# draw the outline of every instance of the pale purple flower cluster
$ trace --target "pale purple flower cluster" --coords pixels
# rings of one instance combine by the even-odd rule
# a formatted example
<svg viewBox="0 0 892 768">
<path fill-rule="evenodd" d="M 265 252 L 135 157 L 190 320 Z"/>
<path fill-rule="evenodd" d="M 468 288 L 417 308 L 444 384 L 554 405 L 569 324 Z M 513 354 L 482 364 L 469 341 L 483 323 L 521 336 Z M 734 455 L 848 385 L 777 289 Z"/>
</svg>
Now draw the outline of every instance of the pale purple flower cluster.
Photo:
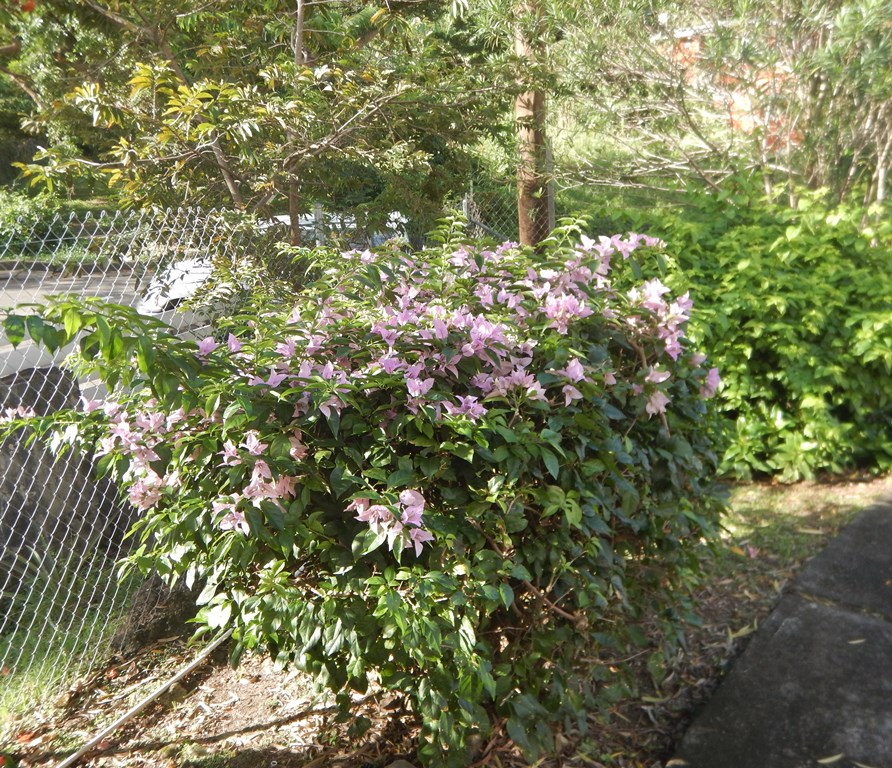
<svg viewBox="0 0 892 768">
<path fill-rule="evenodd" d="M 683 351 L 680 341 L 683 335 L 683 327 L 689 319 L 693 304 L 687 292 L 674 301 L 668 302 L 663 298 L 671 290 L 656 278 L 644 283 L 642 289 L 634 288 L 629 292 L 629 298 L 632 304 L 646 309 L 656 321 L 658 339 L 663 340 L 665 351 L 673 360 L 677 360 Z"/>
<path fill-rule="evenodd" d="M 401 539 L 405 546 L 413 546 L 416 556 L 420 555 L 424 544 L 434 539 L 433 535 L 422 527 L 425 499 L 418 490 L 405 490 L 400 493 L 396 504 L 388 505 L 380 503 L 371 503 L 369 498 L 365 497 L 356 498 L 347 506 L 345 511 L 357 511 L 356 519 L 367 523 L 375 534 L 386 536 L 389 549 L 392 550 L 397 539 Z"/>
<path fill-rule="evenodd" d="M 320 418 L 339 415 L 355 391 L 368 398 L 380 391 L 391 398 L 384 424 L 406 412 L 437 420 L 482 421 L 493 406 L 539 401 L 565 408 L 616 385 L 641 397 L 648 416 L 663 415 L 670 403 L 666 387 L 682 350 L 683 329 L 692 307 L 687 293 L 672 301 L 669 290 L 660 280 L 650 280 L 623 296 L 614 291 L 610 282 L 611 258 L 618 253 L 625 260 L 639 245 L 660 245 L 654 238 L 633 234 L 583 241 L 561 260 L 534 268 L 513 243 L 490 250 L 461 246 L 442 265 L 395 255 L 380 276 L 385 284 L 378 302 L 361 305 L 336 293 L 312 306 L 295 307 L 285 327 L 286 335 L 265 341 L 259 337 L 263 322 L 250 323 L 245 339 L 230 333 L 223 344 L 210 337 L 198 342 L 195 354 L 204 367 L 216 362 L 232 369 L 236 386 L 257 388 L 257 393 L 290 403 L 292 422 L 220 436 L 217 470 L 238 484 L 210 503 L 219 528 L 249 534 L 245 511 L 269 502 L 282 506 L 296 496 L 302 475 L 301 466 L 313 449 L 310 436 L 306 446 L 300 427 L 309 432 Z M 164 416 L 152 401 L 132 417 L 110 401 L 101 406 L 110 424 L 100 452 L 119 452 L 129 457 L 130 500 L 140 510 L 150 509 L 184 482 L 178 474 L 160 477 L 151 464 L 159 461 L 158 445 L 176 446 L 187 431 L 222 423 L 222 413 L 180 412 Z M 630 360 L 606 357 L 595 365 L 577 352 L 557 369 L 537 370 L 533 363 L 542 332 L 546 327 L 565 337 L 594 314 L 630 335 L 643 355 L 637 372 L 628 373 Z M 391 550 L 398 539 L 418 553 L 434 536 L 423 526 L 424 497 L 416 490 L 403 490 L 392 504 L 357 497 L 347 509 L 380 534 L 385 534 Z M 288 433 L 293 469 L 277 475 L 268 452 L 275 434 Z M 701 381 L 701 397 L 712 397 L 720 383 L 714 367 Z M 356 253 L 353 260 L 367 269 L 375 260 L 365 253 Z M 98 402 L 84 402 L 87 413 L 99 409 Z M 444 295 L 460 299 L 446 307 Z"/>
<path fill-rule="evenodd" d="M 35 417 L 36 413 L 32 407 L 28 406 L 19 405 L 15 407 L 5 407 L 1 413 L 0 411 L 0 423 L 9 422 L 19 419 L 26 419 Z"/>
<path fill-rule="evenodd" d="M 175 442 L 183 435 L 178 426 L 188 418 L 181 408 L 167 415 L 156 408 L 158 404 L 153 400 L 146 401 L 144 410 L 129 415 L 117 402 L 109 400 L 100 406 L 108 422 L 107 435 L 100 440 L 97 455 L 115 452 L 128 456 L 130 461 L 126 480 L 131 481 L 128 490 L 130 502 L 142 512 L 156 505 L 165 491 L 178 489 L 182 481 L 176 472 L 160 477 L 150 464 L 161 459 L 155 449 L 162 444 Z M 91 413 L 100 409 L 98 402 L 83 400 L 83 408 L 86 413 Z"/>
</svg>

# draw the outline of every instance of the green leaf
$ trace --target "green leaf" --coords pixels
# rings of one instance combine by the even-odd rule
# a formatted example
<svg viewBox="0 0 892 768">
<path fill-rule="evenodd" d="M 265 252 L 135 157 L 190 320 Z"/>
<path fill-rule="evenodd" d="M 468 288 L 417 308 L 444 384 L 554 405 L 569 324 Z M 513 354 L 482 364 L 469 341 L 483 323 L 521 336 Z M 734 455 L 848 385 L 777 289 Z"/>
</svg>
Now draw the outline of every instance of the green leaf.
<svg viewBox="0 0 892 768">
<path fill-rule="evenodd" d="M 72 339 L 78 331 L 84 326 L 84 318 L 81 312 L 75 308 L 69 308 L 63 314 L 63 319 L 65 331 Z"/>
<path fill-rule="evenodd" d="M 13 347 L 17 347 L 24 339 L 25 335 L 25 318 L 15 315 L 8 315 L 3 322 L 4 332 L 7 338 Z"/>
<path fill-rule="evenodd" d="M 341 466 L 336 466 L 331 472 L 329 478 L 329 485 L 331 489 L 338 498 L 342 497 L 349 492 L 355 483 L 355 477 L 347 470 Z"/>
<path fill-rule="evenodd" d="M 403 468 L 392 472 L 387 478 L 386 484 L 389 489 L 396 488 L 403 488 L 410 484 L 415 478 L 414 472 L 410 469 Z"/>
<path fill-rule="evenodd" d="M 560 464 L 556 455 L 546 448 L 542 447 L 540 450 L 543 460 L 549 473 L 554 479 L 558 479 L 560 472 Z"/>
<path fill-rule="evenodd" d="M 370 553 L 377 549 L 387 540 L 386 532 L 376 533 L 368 527 L 355 536 L 352 543 L 351 548 L 354 558 L 358 558 L 362 556 Z"/>
<path fill-rule="evenodd" d="M 39 344 L 43 343 L 45 323 L 43 319 L 39 316 L 31 315 L 26 318 L 25 322 L 29 336 L 35 343 Z"/>
<path fill-rule="evenodd" d="M 512 741 L 527 753 L 534 753 L 535 750 L 522 721 L 516 717 L 509 717 L 506 723 L 507 732 Z"/>
<path fill-rule="evenodd" d="M 333 437 L 337 440 L 338 436 L 340 423 L 340 415 L 335 408 L 329 408 L 327 414 L 325 415 L 326 421 Z"/>
</svg>

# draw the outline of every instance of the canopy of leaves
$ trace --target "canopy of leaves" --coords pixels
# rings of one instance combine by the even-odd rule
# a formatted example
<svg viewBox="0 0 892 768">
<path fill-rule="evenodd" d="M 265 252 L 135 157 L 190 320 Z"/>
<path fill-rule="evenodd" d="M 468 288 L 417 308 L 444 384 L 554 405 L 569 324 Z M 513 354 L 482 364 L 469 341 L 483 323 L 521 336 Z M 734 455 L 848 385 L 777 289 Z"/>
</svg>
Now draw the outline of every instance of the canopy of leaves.
<svg viewBox="0 0 892 768">
<path fill-rule="evenodd" d="M 54 137 L 50 150 L 24 170 L 33 180 L 51 185 L 75 173 L 101 175 L 130 202 L 228 204 L 252 210 L 282 206 L 282 198 L 299 188 L 302 201 L 323 201 L 337 208 L 374 201 L 382 212 L 436 205 L 467 169 L 464 146 L 491 129 L 490 115 L 500 102 L 497 78 L 478 65 L 480 51 L 454 45 L 438 3 L 307 2 L 298 4 L 264 0 L 235 4 L 217 1 L 197 5 L 189 0 L 109 3 L 98 0 L 65 0 L 6 17 L 7 35 L 18 47 L 8 64 L 34 95 L 30 126 Z"/>
</svg>

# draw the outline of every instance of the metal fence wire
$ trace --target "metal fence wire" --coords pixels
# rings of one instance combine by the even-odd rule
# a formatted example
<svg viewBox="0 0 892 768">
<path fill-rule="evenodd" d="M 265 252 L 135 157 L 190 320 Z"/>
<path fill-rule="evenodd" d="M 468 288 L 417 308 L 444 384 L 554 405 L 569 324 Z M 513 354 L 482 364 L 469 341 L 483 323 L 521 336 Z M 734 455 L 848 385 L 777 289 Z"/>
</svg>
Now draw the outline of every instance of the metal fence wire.
<svg viewBox="0 0 892 768">
<path fill-rule="evenodd" d="M 133 512 L 108 481 L 96 480 L 91 456 L 65 454 L 56 458 L 51 447 L 17 432 L 0 443 L 0 737 L 17 714 L 41 704 L 54 701 L 105 652 L 133 584 L 123 584 L 114 576 L 115 562 L 125 555 Z M 169 322 L 183 332 L 196 331 L 197 317 L 177 309 L 214 262 L 255 258 L 264 247 L 266 257 L 276 258 L 272 243 L 283 238 L 268 225 L 247 224 L 229 214 L 183 209 L 157 212 L 134 211 L 17 222 L 0 230 L 0 309 L 40 301 L 52 294 L 97 298 L 136 307 Z M 76 380 L 61 364 L 67 350 L 51 355 L 26 340 L 16 348 L 0 335 L 0 417 L 25 407 L 39 414 L 76 405 L 95 383 Z"/>
<path fill-rule="evenodd" d="M 473 185 L 462 199 L 462 212 L 467 222 L 469 235 L 476 238 L 491 238 L 500 242 L 518 240 L 518 220 L 516 194 L 516 180 L 507 179 L 502 183 L 492 180 Z"/>
<path fill-rule="evenodd" d="M 31 725 L 40 720 L 41 705 L 56 703 L 69 687 L 108 655 L 113 640 L 128 645 L 133 639 L 120 640 L 124 609 L 137 584 L 120 582 L 115 567 L 130 545 L 125 535 L 133 523 L 133 509 L 122 501 L 112 482 L 96 478 L 92 456 L 67 453 L 57 456 L 52 447 L 19 432 L 0 441 L 0 741 L 25 711 Z M 218 274 L 286 277 L 290 260 L 277 244 L 288 239 L 287 224 L 279 217 L 259 222 L 230 212 L 181 210 L 140 210 L 23 220 L 0 226 L 0 310 L 41 302 L 49 296 L 92 297 L 132 307 L 170 323 L 179 333 L 201 337 L 209 334 L 209 313 L 192 311 L 189 301 L 203 281 Z M 81 397 L 97 395 L 98 382 L 76 379 L 63 363 L 69 349 L 50 354 L 26 340 L 14 348 L 0 333 L 0 420 L 26 408 L 40 414 L 78 405 Z M 493 185 L 468 195 L 463 205 L 470 235 L 504 240 L 517 238 L 516 206 L 504 187 Z M 302 241 L 363 248 L 400 233 L 398 229 L 362 233 L 352 217 L 329 217 L 317 206 L 313 216 L 301 218 Z M 148 613 L 153 606 L 140 605 Z"/>
</svg>

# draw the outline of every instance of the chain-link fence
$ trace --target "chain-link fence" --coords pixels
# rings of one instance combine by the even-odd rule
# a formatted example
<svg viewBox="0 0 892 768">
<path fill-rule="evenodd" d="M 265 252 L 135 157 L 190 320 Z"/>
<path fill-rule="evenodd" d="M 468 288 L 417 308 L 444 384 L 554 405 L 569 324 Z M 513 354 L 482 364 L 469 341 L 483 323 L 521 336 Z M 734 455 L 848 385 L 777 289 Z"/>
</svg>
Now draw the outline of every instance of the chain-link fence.
<svg viewBox="0 0 892 768">
<path fill-rule="evenodd" d="M 55 702 L 68 686 L 107 653 L 125 606 L 136 584 L 121 583 L 115 574 L 116 564 L 128 551 L 127 532 L 133 521 L 133 510 L 121 500 L 112 482 L 96 478 L 92 456 L 54 453 L 52 447 L 19 432 L 0 441 L 0 734 L 25 710 L 33 722 L 35 704 Z M 289 239 L 287 216 L 257 221 L 230 213 L 185 210 L 129 211 L 27 220 L 0 227 L 0 310 L 40 303 L 52 295 L 92 297 L 132 307 L 172 324 L 179 333 L 201 337 L 208 334 L 209 311 L 197 311 L 189 301 L 217 276 L 271 273 L 282 279 L 289 259 L 276 244 Z M 15 347 L 0 333 L 0 420 L 22 412 L 45 413 L 77 405 L 101 392 L 97 382 L 75 378 L 63 364 L 70 348 L 51 354 L 26 339 Z M 510 188 L 497 184 L 474 190 L 463 201 L 471 235 L 504 240 L 517 237 L 516 205 Z M 350 247 L 370 246 L 399 232 L 399 222 L 381 232 L 363 232 L 352 217 L 331 217 L 318 210 L 300 221 L 302 243 L 326 241 Z"/>
<path fill-rule="evenodd" d="M 516 180 L 506 179 L 502 182 L 492 180 L 472 185 L 462 200 L 462 212 L 468 223 L 468 233 L 473 237 L 491 238 L 500 241 L 516 241 L 518 237 L 518 221 L 516 191 Z"/>
<path fill-rule="evenodd" d="M 120 583 L 115 574 L 116 564 L 128 551 L 126 534 L 133 521 L 133 511 L 110 481 L 97 479 L 91 455 L 55 454 L 52 447 L 18 432 L 0 441 L 0 738 L 17 715 L 27 710 L 33 726 L 36 705 L 56 701 L 69 683 L 96 663 L 115 641 L 124 651 L 133 645 L 132 629 L 143 632 L 146 626 L 132 618 L 117 626 L 135 584 Z M 91 297 L 129 306 L 167 322 L 183 335 L 206 336 L 213 316 L 227 310 L 219 301 L 272 276 L 288 280 L 292 264 L 298 280 L 301 266 L 279 245 L 291 239 L 287 215 L 259 221 L 229 212 L 176 211 L 119 211 L 94 215 L 21 220 L 0 228 L 0 310 L 41 302 L 52 295 Z M 70 348 L 51 354 L 27 340 L 14 346 L 0 333 L 0 419 L 31 412 L 41 414 L 78 405 L 81 398 L 102 394 L 99 382 L 74 378 L 63 364 Z M 299 220 L 301 243 L 328 243 L 349 247 L 367 247 L 399 233 L 399 220 L 381 228 L 363 228 L 353 216 L 329 215 L 316 206 L 314 213 Z M 156 606 L 149 601 L 168 597 L 148 587 L 145 583 L 136 604 L 142 614 L 150 615 Z"/>
<path fill-rule="evenodd" d="M 0 442 L 0 732 L 15 715 L 39 703 L 56 701 L 68 682 L 91 666 L 106 649 L 117 619 L 133 585 L 121 584 L 114 574 L 116 561 L 127 553 L 126 533 L 132 522 L 132 509 L 121 501 L 111 482 L 96 479 L 91 456 L 65 454 L 57 459 L 50 446 L 17 433 Z M 267 232 L 275 222 L 250 227 L 228 215 L 187 210 L 137 211 L 17 222 L 0 232 L 0 308 L 40 302 L 51 294 L 96 298 L 136 307 L 188 332 L 205 321 L 193 313 L 177 311 L 210 273 L 211 264 L 222 259 L 234 262 L 257 249 L 257 243 L 279 238 Z M 61 363 L 68 350 L 51 355 L 27 340 L 15 347 L 0 336 L 0 416 L 30 411 L 40 414 L 78 404 L 81 395 L 91 395 L 98 384 L 73 378 Z"/>
</svg>

